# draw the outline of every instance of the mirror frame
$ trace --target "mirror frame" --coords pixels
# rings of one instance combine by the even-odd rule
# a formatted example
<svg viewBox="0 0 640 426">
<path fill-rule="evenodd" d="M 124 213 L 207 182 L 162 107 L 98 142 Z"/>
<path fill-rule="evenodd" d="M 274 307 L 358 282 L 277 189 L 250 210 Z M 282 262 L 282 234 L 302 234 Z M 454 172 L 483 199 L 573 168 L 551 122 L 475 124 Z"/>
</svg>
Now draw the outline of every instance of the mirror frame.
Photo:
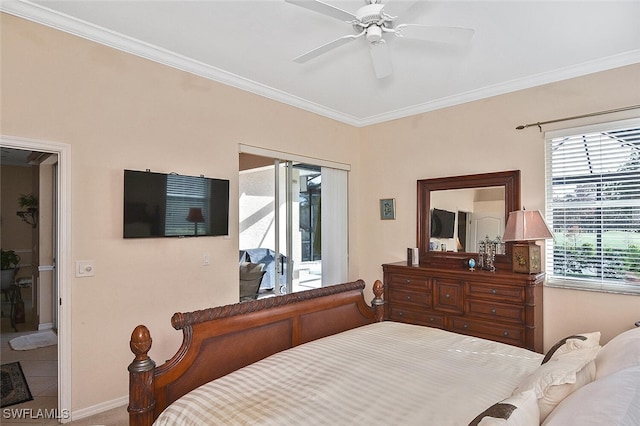
<svg viewBox="0 0 640 426">
<path fill-rule="evenodd" d="M 431 210 L 430 197 L 432 191 L 489 187 L 504 187 L 505 193 L 505 222 L 510 212 L 520 209 L 521 202 L 520 177 L 520 170 L 507 171 L 437 178 L 417 180 L 417 241 L 421 266 L 432 267 L 443 267 L 468 268 L 466 261 L 471 257 L 477 258 L 477 253 L 469 252 L 451 252 L 429 251 L 429 246 L 431 229 L 430 210 Z M 506 243 L 506 253 L 502 255 L 496 255 L 495 264 L 497 270 L 511 270 L 511 243 Z"/>
</svg>

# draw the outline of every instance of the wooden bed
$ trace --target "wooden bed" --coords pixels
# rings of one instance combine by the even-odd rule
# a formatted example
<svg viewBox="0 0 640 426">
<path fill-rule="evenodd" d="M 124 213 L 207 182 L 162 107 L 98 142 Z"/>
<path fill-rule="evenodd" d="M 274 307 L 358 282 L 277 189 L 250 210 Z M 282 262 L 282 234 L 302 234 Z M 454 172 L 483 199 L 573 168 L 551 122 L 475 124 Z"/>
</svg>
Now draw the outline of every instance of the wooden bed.
<svg viewBox="0 0 640 426">
<path fill-rule="evenodd" d="M 128 368 L 130 376 L 129 412 L 131 425 L 175 426 L 196 424 L 297 426 L 301 424 L 366 425 L 420 425 L 430 424 L 479 426 L 503 424 L 559 426 L 640 425 L 640 327 L 622 333 L 601 347 L 599 332 L 582 333 L 562 339 L 544 355 L 524 348 L 435 328 L 383 320 L 383 284 L 377 280 L 373 287 L 375 297 L 370 306 L 363 299 L 364 281 L 353 282 L 287 295 L 186 313 L 175 313 L 171 321 L 174 328 L 183 332 L 183 342 L 173 357 L 158 367 L 147 355 L 152 345 L 149 330 L 141 324 L 132 332 L 130 346 L 135 358 Z"/>
<path fill-rule="evenodd" d="M 170 321 L 174 329 L 183 331 L 183 341 L 176 354 L 162 365 L 156 367 L 155 363 L 148 355 L 152 342 L 149 330 L 143 325 L 137 326 L 131 336 L 130 346 L 135 358 L 128 368 L 130 377 L 129 404 L 130 426 L 150 426 L 161 412 L 178 398 L 201 385 L 276 353 L 304 343 L 377 321 L 383 321 L 383 284 L 377 280 L 373 287 L 375 297 L 370 306 L 363 299 L 364 280 L 353 282 L 290 294 L 283 296 L 262 299 L 187 313 L 175 313 Z"/>
</svg>

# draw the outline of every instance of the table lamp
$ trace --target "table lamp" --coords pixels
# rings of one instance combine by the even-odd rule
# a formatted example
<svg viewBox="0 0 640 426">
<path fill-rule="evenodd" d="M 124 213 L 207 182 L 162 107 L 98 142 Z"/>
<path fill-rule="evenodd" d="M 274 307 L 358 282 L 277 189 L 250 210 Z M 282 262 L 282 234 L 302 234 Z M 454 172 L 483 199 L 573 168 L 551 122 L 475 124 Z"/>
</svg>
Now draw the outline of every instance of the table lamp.
<svg viewBox="0 0 640 426">
<path fill-rule="evenodd" d="M 553 234 L 545 222 L 540 212 L 536 210 L 529 211 L 523 210 L 519 210 L 510 212 L 508 218 L 503 238 L 504 242 L 514 242 L 512 249 L 512 268 L 513 272 L 524 273 L 538 273 L 542 271 L 541 264 L 541 247 L 535 241 L 553 238 Z"/>
</svg>

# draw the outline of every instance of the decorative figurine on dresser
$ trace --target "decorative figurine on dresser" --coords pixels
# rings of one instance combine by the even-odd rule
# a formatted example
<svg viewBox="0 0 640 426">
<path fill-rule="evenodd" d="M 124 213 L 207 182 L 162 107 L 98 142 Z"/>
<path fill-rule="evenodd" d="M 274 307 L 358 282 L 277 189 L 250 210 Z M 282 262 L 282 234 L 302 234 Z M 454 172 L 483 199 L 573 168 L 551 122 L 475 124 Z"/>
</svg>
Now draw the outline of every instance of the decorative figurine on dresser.
<svg viewBox="0 0 640 426">
<path fill-rule="evenodd" d="M 512 243 L 501 240 L 509 213 L 520 208 L 520 171 L 502 172 L 419 180 L 418 185 L 417 237 L 419 254 L 419 264 L 408 265 L 406 261 L 383 265 L 385 289 L 385 318 L 390 320 L 431 326 L 527 348 L 541 353 L 543 349 L 543 327 L 542 304 L 544 273 L 517 273 L 512 271 Z M 433 244 L 431 211 L 435 208 L 456 212 L 454 241 L 464 242 L 464 247 L 484 247 L 483 254 L 464 251 L 445 251 L 429 249 L 448 242 L 440 240 Z M 439 191 L 448 191 L 445 198 L 450 204 L 442 206 L 434 202 Z M 473 235 L 482 235 L 483 240 L 474 242 Z M 491 241 L 484 235 L 499 235 Z M 491 261 L 487 264 L 487 256 L 491 254 Z M 489 211 L 489 206 L 493 206 L 494 212 Z M 472 200 L 483 200 L 481 204 Z"/>
</svg>

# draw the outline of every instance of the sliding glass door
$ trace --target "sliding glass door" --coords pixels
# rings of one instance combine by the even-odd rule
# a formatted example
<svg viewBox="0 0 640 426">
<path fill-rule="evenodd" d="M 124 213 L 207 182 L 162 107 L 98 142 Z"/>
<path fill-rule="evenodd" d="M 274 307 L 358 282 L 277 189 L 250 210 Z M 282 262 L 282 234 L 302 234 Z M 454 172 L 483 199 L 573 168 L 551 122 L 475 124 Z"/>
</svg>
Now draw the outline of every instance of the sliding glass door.
<svg viewBox="0 0 640 426">
<path fill-rule="evenodd" d="M 347 277 L 347 232 L 346 171 L 283 159 L 272 159 L 267 163 L 268 158 L 259 159 L 254 156 L 245 156 L 241 154 L 240 191 L 239 211 L 240 215 L 240 228 L 239 244 L 241 259 L 256 263 L 264 263 L 267 269 L 258 298 L 290 293 L 346 281 Z"/>
</svg>

